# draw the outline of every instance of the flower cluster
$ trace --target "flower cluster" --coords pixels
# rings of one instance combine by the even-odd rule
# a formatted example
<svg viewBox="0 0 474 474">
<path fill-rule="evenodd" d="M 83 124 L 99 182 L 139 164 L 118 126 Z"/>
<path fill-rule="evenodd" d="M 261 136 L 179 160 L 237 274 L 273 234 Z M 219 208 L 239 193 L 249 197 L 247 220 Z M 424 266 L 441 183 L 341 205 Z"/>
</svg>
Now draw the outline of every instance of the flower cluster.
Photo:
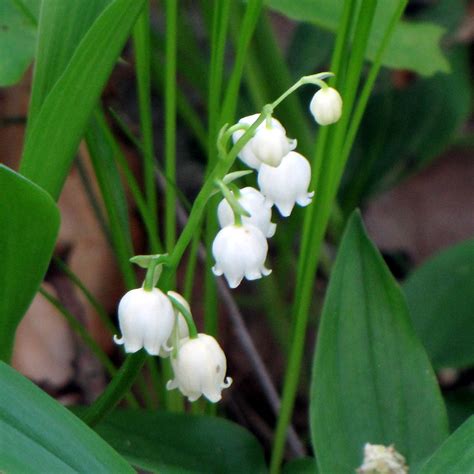
<svg viewBox="0 0 474 474">
<path fill-rule="evenodd" d="M 212 246 L 212 252 L 216 262 L 213 271 L 216 276 L 224 275 L 231 288 L 236 288 L 244 278 L 251 280 L 258 279 L 272 272 L 264 266 L 268 250 L 267 238 L 274 236 L 277 225 L 271 222 L 271 208 L 275 205 L 282 217 L 289 217 L 296 203 L 303 207 L 311 203 L 314 192 L 310 192 L 311 168 L 307 159 L 295 150 L 297 144 L 296 140 L 287 138 L 285 127 L 269 113 L 257 128 L 250 139 L 241 150 L 238 156 L 241 161 L 258 173 L 257 179 L 259 190 L 249 187 L 231 190 L 219 204 L 217 212 L 221 229 L 216 236 Z M 314 96 L 310 104 L 310 110 L 319 125 L 327 125 L 335 122 L 340 118 L 342 111 L 342 100 L 338 92 L 323 83 L 322 87 Z M 248 128 L 258 120 L 261 114 L 254 114 L 240 119 L 232 136 L 234 144 L 240 139 Z"/>
<path fill-rule="evenodd" d="M 189 304 L 178 292 L 170 291 L 166 294 L 154 287 L 150 290 L 139 288 L 130 291 L 123 296 L 118 307 L 119 326 L 122 334 L 121 339 L 114 335 L 114 342 L 124 346 L 126 353 L 134 353 L 143 348 L 151 355 L 163 357 L 171 357 L 171 364 L 174 374 L 174 379 L 167 382 L 167 390 L 178 388 L 192 403 L 203 395 L 212 402 L 220 401 L 222 390 L 230 386 L 233 380 L 226 376 L 226 357 L 216 340 L 211 336 L 204 334 L 197 334 L 191 316 Z M 192 334 L 190 330 L 191 322 Z"/>
</svg>

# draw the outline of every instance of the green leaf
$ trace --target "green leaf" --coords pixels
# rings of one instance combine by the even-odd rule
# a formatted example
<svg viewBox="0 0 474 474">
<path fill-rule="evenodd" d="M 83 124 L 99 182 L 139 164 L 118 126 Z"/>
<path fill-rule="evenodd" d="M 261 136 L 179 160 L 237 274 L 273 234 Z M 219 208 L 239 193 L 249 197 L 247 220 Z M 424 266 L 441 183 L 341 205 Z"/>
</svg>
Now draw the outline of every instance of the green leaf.
<svg viewBox="0 0 474 474">
<path fill-rule="evenodd" d="M 446 412 L 436 379 L 425 352 L 412 327 L 404 297 L 399 287 L 386 266 L 380 254 L 367 237 L 359 213 L 355 212 L 349 220 L 332 273 L 322 315 L 313 370 L 311 394 L 311 425 L 314 447 L 320 471 L 333 474 L 352 472 L 361 464 L 364 443 L 393 445 L 413 465 L 430 455 L 448 435 Z"/>
<path fill-rule="evenodd" d="M 20 170 L 27 177 L 47 190 L 54 198 L 58 197 L 79 143 L 94 107 L 131 29 L 144 4 L 144 0 L 115 0 L 107 6 L 94 22 L 77 47 L 64 71 L 45 98 L 29 129 Z"/>
<path fill-rule="evenodd" d="M 0 471 L 12 474 L 21 474 L 42 472 L 59 473 L 81 472 L 88 473 L 133 473 L 134 471 L 123 458 L 122 458 L 93 431 L 79 419 L 33 384 L 10 367 L 0 361 L 0 430 L 2 438 L 0 445 Z"/>
<path fill-rule="evenodd" d="M 94 22 L 111 0 L 76 0 L 72 2 L 63 2 L 45 1 L 42 6 L 41 19 L 38 29 L 38 52 L 35 64 L 35 71 L 31 94 L 28 119 L 30 128 L 45 99 L 68 65 L 78 45 Z"/>
<path fill-rule="evenodd" d="M 470 473 L 474 472 L 474 416 L 471 416 L 463 425 L 450 436 L 422 467 L 416 474 Z"/>
<path fill-rule="evenodd" d="M 140 468 L 163 474 L 195 472 L 210 473 L 227 473 L 236 472 L 257 474 L 266 472 L 262 450 L 254 437 L 240 426 L 220 418 L 160 412 L 117 410 L 96 426 L 97 432 L 131 463 Z"/>
<path fill-rule="evenodd" d="M 0 359 L 9 361 L 11 354 L 15 331 L 20 321 L 31 302 L 45 274 L 53 251 L 59 227 L 59 213 L 55 203 L 48 194 L 36 185 L 3 165 L 0 165 L 0 253 L 1 257 L 0 274 Z"/>
<path fill-rule="evenodd" d="M 0 6 L 0 87 L 10 86 L 18 82 L 22 77 L 29 65 L 34 55 L 36 36 L 36 18 L 32 15 L 28 15 L 22 8 L 17 5 L 22 2 L 11 0 L 1 0 Z"/>
<path fill-rule="evenodd" d="M 449 72 L 449 65 L 440 48 L 439 43 L 444 31 L 443 27 L 430 23 L 401 21 L 397 26 L 393 34 L 383 59 L 382 64 L 393 68 L 408 69 L 428 76 L 438 72 Z M 324 29 L 336 32 L 342 12 L 343 2 L 331 0 L 267 0 L 266 4 L 270 7 L 291 18 L 297 20 L 312 23 Z M 398 5 L 398 0 L 379 0 L 367 49 L 366 57 L 373 61 L 386 29 L 394 12 Z"/>
<path fill-rule="evenodd" d="M 413 321 L 418 334 L 424 344 L 434 366 L 438 368 L 445 367 L 466 368 L 474 365 L 474 320 L 472 310 L 474 306 L 474 240 L 470 240 L 444 250 L 424 263 L 411 274 L 403 285 Z"/>
<path fill-rule="evenodd" d="M 283 468 L 283 474 L 318 474 L 318 468 L 317 464 L 316 459 L 307 457 L 305 458 L 301 458 L 293 460 L 285 464 Z"/>
</svg>

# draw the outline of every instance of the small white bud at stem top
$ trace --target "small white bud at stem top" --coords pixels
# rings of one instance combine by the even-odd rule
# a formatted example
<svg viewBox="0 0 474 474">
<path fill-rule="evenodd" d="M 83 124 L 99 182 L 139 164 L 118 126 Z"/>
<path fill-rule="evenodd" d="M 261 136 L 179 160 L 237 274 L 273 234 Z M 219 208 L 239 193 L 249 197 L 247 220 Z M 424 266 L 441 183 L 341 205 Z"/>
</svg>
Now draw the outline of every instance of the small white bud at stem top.
<svg viewBox="0 0 474 474">
<path fill-rule="evenodd" d="M 310 110 L 317 123 L 324 126 L 325 125 L 333 124 L 339 120 L 342 114 L 342 106 L 343 104 L 342 99 L 339 93 L 336 89 L 329 87 L 325 87 L 316 92 L 310 103 Z"/>
</svg>

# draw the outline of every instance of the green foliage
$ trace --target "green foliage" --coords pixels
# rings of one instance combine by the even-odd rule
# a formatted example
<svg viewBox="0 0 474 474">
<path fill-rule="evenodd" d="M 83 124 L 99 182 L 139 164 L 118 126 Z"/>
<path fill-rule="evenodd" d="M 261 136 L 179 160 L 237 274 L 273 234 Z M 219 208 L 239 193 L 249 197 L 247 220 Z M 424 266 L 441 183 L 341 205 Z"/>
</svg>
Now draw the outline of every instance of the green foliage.
<svg viewBox="0 0 474 474">
<path fill-rule="evenodd" d="M 444 29 L 435 24 L 422 22 L 417 23 L 413 22 L 401 21 L 396 28 L 383 58 L 383 64 L 388 67 L 411 70 L 427 76 L 433 75 L 437 72 L 449 72 L 449 65 L 440 48 L 439 43 Z M 344 2 L 339 2 L 331 0 L 267 0 L 268 6 L 296 20 L 312 23 L 320 27 L 334 32 L 338 30 Z M 370 35 L 366 56 L 371 62 L 375 59 L 380 43 L 394 13 L 399 4 L 399 0 L 383 0 L 378 2 L 374 20 L 374 25 Z"/>
<path fill-rule="evenodd" d="M 472 416 L 457 430 L 450 436 L 422 467 L 416 474 L 426 474 L 469 473 L 474 471 L 474 416 Z"/>
<path fill-rule="evenodd" d="M 97 432 L 131 463 L 140 468 L 162 473 L 180 473 L 195 472 L 223 474 L 237 472 L 257 474 L 266 472 L 263 454 L 260 446 L 253 436 L 241 427 L 225 420 L 213 417 L 197 416 L 173 413 L 124 410 L 116 410 L 95 427 Z"/>
<path fill-rule="evenodd" d="M 323 310 L 313 371 L 311 398 L 311 425 L 314 445 L 320 470 L 334 474 L 351 472 L 362 462 L 362 450 L 365 442 L 388 445 L 392 444 L 412 464 L 419 462 L 432 453 L 447 436 L 447 417 L 435 377 L 423 348 L 414 333 L 403 294 L 384 263 L 382 258 L 365 233 L 359 214 L 355 213 L 348 222 L 332 274 Z"/>
<path fill-rule="evenodd" d="M 53 250 L 59 226 L 59 213 L 55 203 L 47 193 L 30 181 L 4 166 L 0 164 L 0 252 L 1 256 L 0 275 L 0 359 L 10 361 L 15 331 L 20 321 L 32 300 L 47 269 Z"/>
<path fill-rule="evenodd" d="M 144 0 L 115 0 L 109 4 L 93 23 L 78 45 L 63 72 L 45 97 L 37 114 L 30 123 L 29 127 L 20 170 L 23 174 L 47 190 L 54 198 L 58 197 L 81 138 L 93 109 L 107 80 L 132 27 L 143 5 Z M 58 18 L 55 14 L 50 17 L 42 15 L 39 27 L 41 33 L 45 21 L 45 27 Z M 64 40 L 62 36 L 56 36 L 49 41 L 61 42 Z M 76 16 L 82 15 L 81 10 L 75 10 Z M 43 88 L 37 94 L 46 94 Z M 48 62 L 49 55 L 43 60 Z M 65 35 L 61 29 L 59 34 Z M 38 55 L 38 63 L 42 59 Z"/>
<path fill-rule="evenodd" d="M 0 446 L 0 471 L 14 474 L 36 473 L 39 469 L 43 472 L 71 473 L 76 472 L 103 473 L 133 473 L 134 471 L 109 445 L 75 416 L 33 384 L 4 363 L 0 361 L 0 431 L 2 435 Z"/>
<path fill-rule="evenodd" d="M 20 80 L 30 63 L 34 55 L 36 35 L 36 17 L 34 13 L 30 11 L 29 6 L 23 4 L 21 0 L 2 0 L 0 6 L 0 87 L 12 85 Z"/>
<path fill-rule="evenodd" d="M 77 0 L 71 3 L 63 2 L 44 1 L 42 5 L 41 17 L 38 27 L 38 40 L 37 55 L 35 59 L 35 68 L 34 81 L 32 87 L 28 119 L 30 128 L 47 96 L 65 70 L 79 44 L 97 17 L 111 0 L 96 0 L 92 2 L 85 0 Z"/>
<path fill-rule="evenodd" d="M 433 365 L 437 368 L 445 367 L 466 368 L 474 365 L 474 320 L 472 310 L 474 306 L 474 240 L 470 240 L 444 250 L 424 263 L 411 274 L 404 284 L 404 288 L 414 325 L 431 359 Z"/>
</svg>

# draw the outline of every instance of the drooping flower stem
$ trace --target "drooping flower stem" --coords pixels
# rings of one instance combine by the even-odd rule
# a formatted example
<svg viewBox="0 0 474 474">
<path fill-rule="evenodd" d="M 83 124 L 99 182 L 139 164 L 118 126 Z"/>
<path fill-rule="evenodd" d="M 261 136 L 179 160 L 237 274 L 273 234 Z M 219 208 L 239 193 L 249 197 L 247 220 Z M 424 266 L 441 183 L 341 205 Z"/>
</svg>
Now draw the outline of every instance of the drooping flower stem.
<svg viewBox="0 0 474 474">
<path fill-rule="evenodd" d="M 168 297 L 173 306 L 181 313 L 185 320 L 189 330 L 189 335 L 190 339 L 194 339 L 198 337 L 198 332 L 192 316 L 190 311 L 179 301 L 174 297 L 168 293 Z"/>
<path fill-rule="evenodd" d="M 271 104 L 270 104 L 272 108 L 276 108 L 283 100 L 294 92 L 303 85 L 308 84 L 312 84 L 317 85 L 322 88 L 327 87 L 327 84 L 323 80 L 334 76 L 334 74 L 330 72 L 323 72 L 317 74 L 308 76 L 304 76 L 301 78 L 292 86 L 279 97 Z"/>
<path fill-rule="evenodd" d="M 242 225 L 242 216 L 250 217 L 250 214 L 241 206 L 236 197 L 224 183 L 222 180 L 216 180 L 216 185 L 218 186 L 227 202 L 228 202 L 234 214 L 235 225 L 240 226 Z"/>
</svg>

